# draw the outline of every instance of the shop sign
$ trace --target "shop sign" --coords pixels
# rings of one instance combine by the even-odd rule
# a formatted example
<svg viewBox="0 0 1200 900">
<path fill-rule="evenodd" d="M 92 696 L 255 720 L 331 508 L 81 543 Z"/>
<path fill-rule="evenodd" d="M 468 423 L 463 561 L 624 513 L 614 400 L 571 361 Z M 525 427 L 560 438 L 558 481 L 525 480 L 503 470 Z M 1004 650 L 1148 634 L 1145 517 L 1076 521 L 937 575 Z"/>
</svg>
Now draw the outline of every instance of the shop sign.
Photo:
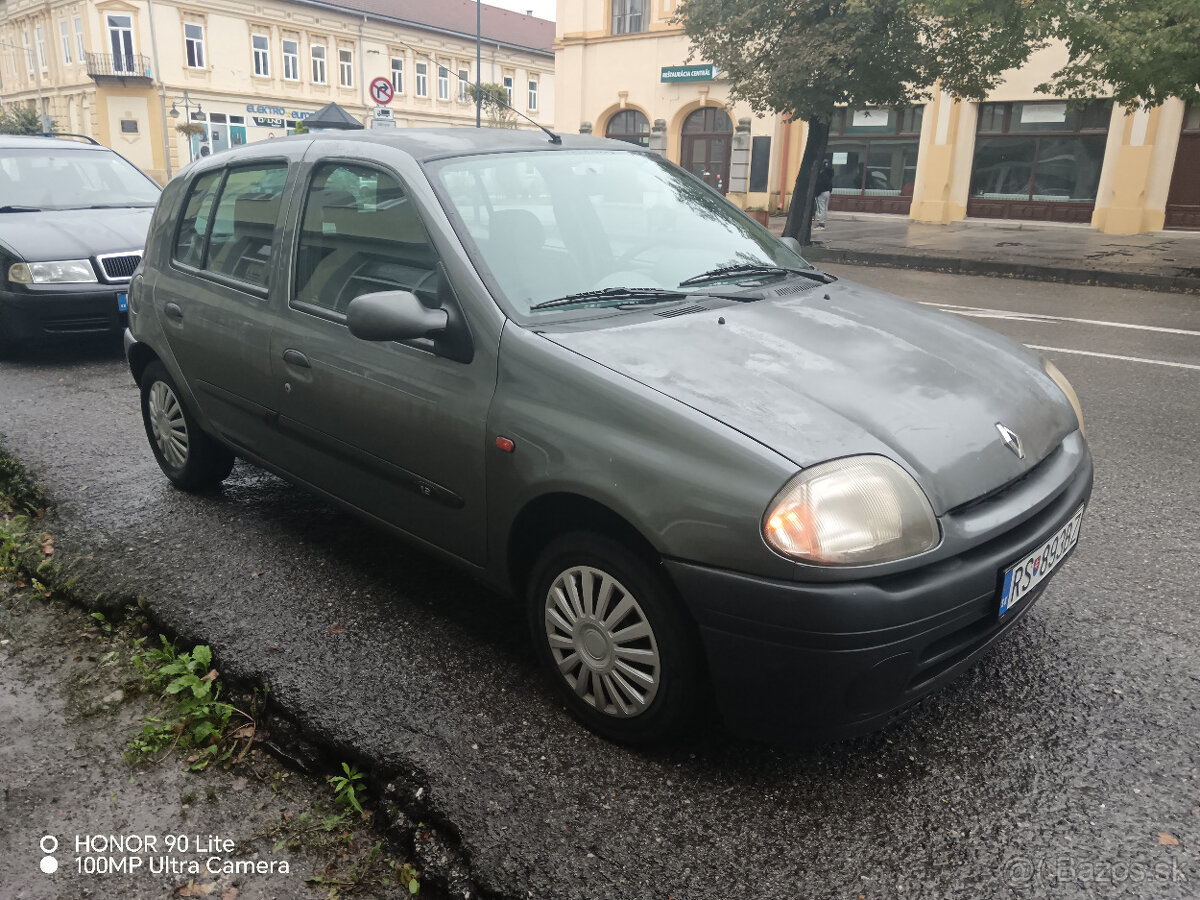
<svg viewBox="0 0 1200 900">
<path fill-rule="evenodd" d="M 261 116 L 256 115 L 251 117 L 255 126 L 273 128 L 282 128 L 286 127 L 285 118 L 280 118 Z"/>
<path fill-rule="evenodd" d="M 717 66 L 711 64 L 697 65 L 669 66 L 661 68 L 661 82 L 666 83 L 711 81 L 717 78 L 718 72 Z"/>
<path fill-rule="evenodd" d="M 254 104 L 246 104 L 246 111 L 253 114 L 257 114 L 279 118 L 287 118 L 293 120 L 299 120 L 307 118 L 313 114 L 311 112 L 295 110 L 288 111 L 284 107 Z"/>
</svg>

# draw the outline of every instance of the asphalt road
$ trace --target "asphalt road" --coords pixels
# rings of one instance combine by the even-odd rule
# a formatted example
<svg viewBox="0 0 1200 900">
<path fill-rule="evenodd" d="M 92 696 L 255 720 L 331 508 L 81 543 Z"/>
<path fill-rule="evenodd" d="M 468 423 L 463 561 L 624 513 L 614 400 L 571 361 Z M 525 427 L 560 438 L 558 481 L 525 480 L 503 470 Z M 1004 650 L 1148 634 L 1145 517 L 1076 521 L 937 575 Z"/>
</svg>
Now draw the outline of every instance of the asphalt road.
<svg viewBox="0 0 1200 900">
<path fill-rule="evenodd" d="M 275 478 L 240 463 L 220 494 L 192 497 L 169 488 L 147 449 L 133 385 L 116 350 L 35 355 L 0 365 L 0 440 L 39 475 L 58 500 L 56 557 L 80 559 L 87 584 L 141 594 L 165 625 L 212 645 L 226 673 L 265 680 L 281 707 L 337 752 L 395 773 L 432 820 L 454 826 L 479 887 L 504 898 L 775 898 L 1118 897 L 1195 898 L 1200 895 L 1200 503 L 1200 412 L 1200 301 L 1193 297 L 873 269 L 850 271 L 831 270 L 921 301 L 951 306 L 1045 352 L 1073 380 L 1084 405 L 1098 476 L 1078 550 L 1025 620 L 987 659 L 880 735 L 819 748 L 765 746 L 733 739 L 717 725 L 693 745 L 645 753 L 612 746 L 575 726 L 535 674 L 521 614 L 452 571 Z"/>
</svg>

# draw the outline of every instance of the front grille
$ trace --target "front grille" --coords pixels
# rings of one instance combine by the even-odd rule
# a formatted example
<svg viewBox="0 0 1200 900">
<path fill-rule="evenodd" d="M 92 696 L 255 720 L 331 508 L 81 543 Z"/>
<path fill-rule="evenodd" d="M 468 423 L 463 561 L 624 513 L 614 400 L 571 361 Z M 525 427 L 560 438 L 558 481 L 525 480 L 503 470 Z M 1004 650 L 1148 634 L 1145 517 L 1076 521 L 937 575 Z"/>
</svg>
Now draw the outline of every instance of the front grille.
<svg viewBox="0 0 1200 900">
<path fill-rule="evenodd" d="M 70 334 L 96 332 L 107 332 L 114 326 L 110 316 L 78 316 L 76 317 L 58 317 L 43 321 L 43 330 L 48 333 L 59 334 Z"/>
<path fill-rule="evenodd" d="M 102 268 L 106 281 L 128 281 L 136 269 L 142 258 L 140 252 L 99 256 L 97 258 Z"/>
</svg>

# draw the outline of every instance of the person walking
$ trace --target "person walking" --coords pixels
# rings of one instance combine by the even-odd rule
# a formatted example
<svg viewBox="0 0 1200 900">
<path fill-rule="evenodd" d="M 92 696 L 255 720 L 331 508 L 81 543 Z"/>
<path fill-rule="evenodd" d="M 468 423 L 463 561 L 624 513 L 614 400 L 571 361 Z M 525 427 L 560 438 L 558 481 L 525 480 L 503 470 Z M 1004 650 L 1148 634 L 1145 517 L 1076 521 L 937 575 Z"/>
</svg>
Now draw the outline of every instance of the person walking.
<svg viewBox="0 0 1200 900">
<path fill-rule="evenodd" d="M 825 229 L 828 206 L 833 184 L 834 171 L 830 162 L 826 160 L 819 171 L 817 177 L 814 190 L 815 203 L 816 207 L 817 228 Z"/>
</svg>

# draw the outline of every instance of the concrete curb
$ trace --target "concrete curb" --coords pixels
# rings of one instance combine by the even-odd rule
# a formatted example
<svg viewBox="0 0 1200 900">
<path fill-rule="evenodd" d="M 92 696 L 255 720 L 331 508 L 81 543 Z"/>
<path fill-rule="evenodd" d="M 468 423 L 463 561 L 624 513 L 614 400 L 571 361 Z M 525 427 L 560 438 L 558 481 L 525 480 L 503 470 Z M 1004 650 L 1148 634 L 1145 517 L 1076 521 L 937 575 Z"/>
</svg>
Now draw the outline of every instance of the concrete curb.
<svg viewBox="0 0 1200 900">
<path fill-rule="evenodd" d="M 857 264 L 958 274 L 993 276 L 1085 285 L 1200 294 L 1200 277 L 1106 270 L 1092 270 L 1067 267 L 980 260 L 957 257 L 864 251 L 822 247 L 811 245 L 802 249 L 805 259 L 815 263 Z"/>
</svg>

